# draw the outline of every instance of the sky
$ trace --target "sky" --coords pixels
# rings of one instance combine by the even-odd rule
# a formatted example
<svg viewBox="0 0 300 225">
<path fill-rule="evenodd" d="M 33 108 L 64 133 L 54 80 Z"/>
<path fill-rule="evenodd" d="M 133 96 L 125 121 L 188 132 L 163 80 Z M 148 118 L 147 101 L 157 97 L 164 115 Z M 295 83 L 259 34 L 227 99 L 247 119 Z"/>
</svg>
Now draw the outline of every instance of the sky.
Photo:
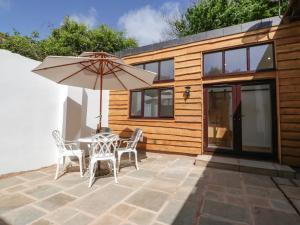
<svg viewBox="0 0 300 225">
<path fill-rule="evenodd" d="M 38 31 L 40 34 L 40 38 L 44 38 L 48 36 L 52 29 L 57 27 L 62 23 L 64 16 L 69 16 L 78 22 L 84 23 L 92 28 L 102 24 L 106 24 L 114 29 L 125 32 L 126 36 L 135 38 L 140 46 L 155 43 L 169 38 L 170 29 L 167 21 L 177 17 L 182 12 L 194 1 L 190 0 L 154 0 L 150 1 L 142 0 L 43 0 L 0 0 L 0 32 L 6 32 L 10 33 L 15 30 L 24 35 L 28 35 L 33 31 Z"/>
</svg>

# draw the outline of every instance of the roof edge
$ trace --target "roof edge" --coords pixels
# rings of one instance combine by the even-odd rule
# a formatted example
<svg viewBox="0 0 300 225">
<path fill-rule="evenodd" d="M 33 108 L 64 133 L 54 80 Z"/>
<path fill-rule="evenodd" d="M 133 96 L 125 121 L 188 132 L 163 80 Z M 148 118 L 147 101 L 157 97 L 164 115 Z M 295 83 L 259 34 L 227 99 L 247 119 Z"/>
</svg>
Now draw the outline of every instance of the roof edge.
<svg viewBox="0 0 300 225">
<path fill-rule="evenodd" d="M 115 53 L 115 55 L 119 57 L 123 57 L 159 50 L 191 43 L 217 38 L 231 35 L 246 32 L 253 31 L 279 25 L 283 19 L 278 16 L 263 19 L 240 24 L 226 27 L 199 33 L 197 34 L 191 35 L 176 39 L 165 41 L 144 46 L 133 48 L 126 49 Z"/>
</svg>

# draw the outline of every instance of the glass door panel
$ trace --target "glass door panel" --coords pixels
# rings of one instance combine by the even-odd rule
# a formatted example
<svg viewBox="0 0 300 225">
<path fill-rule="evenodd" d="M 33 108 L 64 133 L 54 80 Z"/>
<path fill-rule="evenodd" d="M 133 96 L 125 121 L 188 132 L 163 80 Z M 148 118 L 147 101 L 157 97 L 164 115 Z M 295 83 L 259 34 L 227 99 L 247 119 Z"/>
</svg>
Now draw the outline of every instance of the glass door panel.
<svg viewBox="0 0 300 225">
<path fill-rule="evenodd" d="M 272 116 L 271 93 L 271 88 L 269 84 L 258 84 L 254 85 L 241 85 L 241 101 L 242 141 L 242 151 L 245 152 L 270 153 L 272 153 Z"/>
<path fill-rule="evenodd" d="M 217 149 L 233 150 L 233 132 L 232 109 L 232 98 L 233 100 L 232 87 L 230 86 L 223 86 L 217 87 L 216 86 L 207 88 L 207 107 L 208 105 L 207 114 L 207 130 L 208 148 Z"/>
</svg>

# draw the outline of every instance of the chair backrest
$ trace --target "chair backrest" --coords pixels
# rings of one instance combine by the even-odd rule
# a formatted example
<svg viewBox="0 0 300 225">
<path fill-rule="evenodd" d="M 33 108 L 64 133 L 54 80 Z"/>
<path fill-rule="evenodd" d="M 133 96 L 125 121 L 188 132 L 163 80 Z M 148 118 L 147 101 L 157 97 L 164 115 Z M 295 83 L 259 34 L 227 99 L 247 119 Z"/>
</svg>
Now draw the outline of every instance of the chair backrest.
<svg viewBox="0 0 300 225">
<path fill-rule="evenodd" d="M 137 149 L 136 148 L 138 142 L 142 137 L 142 130 L 140 128 L 136 128 L 133 133 L 130 139 L 131 139 L 132 142 L 130 143 L 128 147 L 133 149 Z"/>
<path fill-rule="evenodd" d="M 106 135 L 98 134 L 93 137 L 98 141 L 92 146 L 92 155 L 95 156 L 102 157 L 114 155 L 115 153 L 118 142 L 118 136 L 114 134 Z"/>
<path fill-rule="evenodd" d="M 65 147 L 64 141 L 59 131 L 58 130 L 54 130 L 52 133 L 52 135 L 54 139 L 59 152 L 60 153 L 62 153 L 66 151 L 67 149 Z"/>
</svg>

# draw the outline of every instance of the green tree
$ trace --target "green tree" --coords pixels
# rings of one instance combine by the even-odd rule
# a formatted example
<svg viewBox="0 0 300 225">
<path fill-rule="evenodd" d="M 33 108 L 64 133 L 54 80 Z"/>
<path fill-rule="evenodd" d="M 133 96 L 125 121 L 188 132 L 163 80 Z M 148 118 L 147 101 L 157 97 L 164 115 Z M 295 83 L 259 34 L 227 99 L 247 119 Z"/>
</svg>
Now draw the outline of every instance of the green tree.
<svg viewBox="0 0 300 225">
<path fill-rule="evenodd" d="M 112 53 L 118 51 L 128 48 L 137 46 L 137 42 L 131 38 L 126 38 L 123 32 L 115 31 L 105 25 L 101 25 L 93 29 L 88 28 L 85 24 L 78 23 L 72 20 L 68 17 L 65 17 L 63 24 L 59 27 L 52 30 L 51 34 L 46 38 L 42 40 L 38 40 L 38 33 L 34 32 L 29 36 L 22 36 L 19 32 L 14 32 L 13 35 L 6 35 L 2 33 L 0 37 L 0 48 L 9 50 L 16 53 L 38 60 L 42 60 L 49 55 L 71 55 L 76 56 L 85 51 L 104 51 Z"/>
<path fill-rule="evenodd" d="M 206 31 L 220 28 L 233 25 L 247 22 L 270 17 L 277 16 L 278 14 L 278 2 L 273 2 L 269 0 L 199 0 L 190 7 L 182 14 L 181 18 L 176 20 L 171 23 L 171 25 L 177 36 L 180 37 Z M 284 12 L 287 8 L 288 4 L 288 0 L 281 0 L 281 12 Z"/>
<path fill-rule="evenodd" d="M 36 32 L 31 32 L 33 33 L 29 36 L 23 36 L 18 32 L 14 31 L 13 35 L 1 35 L 2 39 L 0 43 L 0 48 L 9 50 L 11 51 L 33 59 L 39 59 L 41 54 L 38 42 L 38 33 Z"/>
</svg>

